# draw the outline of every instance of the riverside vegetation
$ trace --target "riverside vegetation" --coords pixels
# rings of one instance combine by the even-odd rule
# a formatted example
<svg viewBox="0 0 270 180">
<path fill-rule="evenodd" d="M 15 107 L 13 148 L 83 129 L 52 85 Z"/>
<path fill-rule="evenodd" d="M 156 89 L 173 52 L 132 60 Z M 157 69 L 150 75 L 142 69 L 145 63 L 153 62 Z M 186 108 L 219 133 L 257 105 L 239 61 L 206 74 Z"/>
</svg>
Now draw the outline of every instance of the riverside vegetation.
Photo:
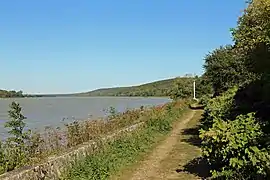
<svg viewBox="0 0 270 180">
<path fill-rule="evenodd" d="M 135 162 L 141 154 L 146 152 L 150 149 L 166 135 L 172 128 L 172 123 L 180 117 L 187 107 L 185 102 L 177 102 L 173 102 L 160 107 L 151 109 L 148 113 L 144 118 L 144 123 L 143 127 L 139 128 L 133 132 L 122 135 L 102 145 L 97 151 L 89 155 L 85 159 L 77 161 L 75 164 L 66 175 L 63 179 L 94 179 L 92 180 L 101 179 L 107 179 L 116 173 L 123 168 Z"/>
<path fill-rule="evenodd" d="M 270 86 L 270 0 L 251 0 L 242 15 L 239 19 L 236 27 L 232 29 L 232 33 L 234 44 L 222 46 L 216 49 L 205 57 L 205 72 L 203 76 L 203 86 L 198 87 L 204 95 L 213 94 L 211 98 L 206 96 L 199 101 L 204 105 L 204 111 L 199 134 L 201 140 L 202 158 L 208 162 L 212 179 L 235 179 L 239 180 L 258 179 L 269 179 L 270 175 L 270 125 L 269 121 L 270 103 L 270 96 L 269 92 Z M 166 105 L 161 112 L 150 113 L 158 109 L 143 112 L 140 116 L 145 123 L 145 128 L 139 130 L 116 140 L 102 145 L 100 149 L 85 159 L 75 164 L 73 168 L 67 173 L 65 178 L 70 179 L 79 179 L 95 177 L 101 179 L 105 179 L 118 170 L 124 165 L 134 161 L 135 157 L 141 152 L 149 148 L 155 141 L 157 136 L 164 134 L 169 131 L 173 118 L 168 117 L 176 117 L 179 112 L 179 107 L 172 110 L 168 110 L 171 105 Z M 181 86 L 182 80 L 180 80 L 173 85 L 174 90 L 169 94 L 176 99 L 180 97 L 189 97 L 192 90 Z M 6 157 L 7 148 L 1 152 L 1 162 L 7 163 L 2 159 Z M 21 155 L 14 158 L 38 157 Z M 15 167 L 21 166 L 25 161 L 15 161 L 19 163 Z M 4 146 L 8 146 L 13 143 L 4 143 Z M 76 144 L 77 140 L 70 140 Z M 29 136 L 21 136 L 20 134 L 19 138 Z M 21 139 L 15 141 L 20 143 Z M 10 162 L 14 163 L 11 157 Z M 6 168 L 5 171 L 10 170 Z"/>
<path fill-rule="evenodd" d="M 239 19 L 236 27 L 232 29 L 232 33 L 234 44 L 223 46 L 215 50 L 206 56 L 205 61 L 205 75 L 208 81 L 213 87 L 214 95 L 211 99 L 204 98 L 201 102 L 205 105 L 202 121 L 202 127 L 200 131 L 200 137 L 202 141 L 202 147 L 203 157 L 208 161 L 213 179 L 269 179 L 270 175 L 270 124 L 269 122 L 270 102 L 270 0 L 253 0 L 248 2 L 248 6 Z"/>
<path fill-rule="evenodd" d="M 130 154 L 131 158 L 135 158 L 135 154 L 140 152 L 150 147 L 155 139 L 153 136 L 146 133 L 157 135 L 168 132 L 168 127 L 170 127 L 173 119 L 177 118 L 182 107 L 178 106 L 175 102 L 179 99 L 188 98 L 192 96 L 192 82 L 194 78 L 176 78 L 173 82 L 172 87 L 169 88 L 171 97 L 175 100 L 171 105 L 170 103 L 163 107 L 146 109 L 144 107 L 134 110 L 129 110 L 123 113 L 118 113 L 113 107 L 109 111 L 109 118 L 105 119 L 86 121 L 74 121 L 73 123 L 67 124 L 64 129 L 47 127 L 43 134 L 26 129 L 25 122 L 26 118 L 21 113 L 22 109 L 18 103 L 14 102 L 10 105 L 11 110 L 9 112 L 10 120 L 6 122 L 5 127 L 9 129 L 10 137 L 0 142 L 0 174 L 14 170 L 24 166 L 32 165 L 38 162 L 45 161 L 49 156 L 61 154 L 71 149 L 91 140 L 99 140 L 100 138 L 140 122 L 146 122 L 145 130 L 138 131 L 136 135 L 134 134 L 124 141 L 138 140 L 138 142 L 148 142 L 149 144 L 142 145 L 141 148 L 137 149 L 134 155 Z M 203 88 L 199 85 L 199 94 L 207 91 L 207 88 Z M 205 82 L 204 77 L 200 78 L 196 77 L 197 81 L 201 84 Z M 126 149 L 126 153 L 130 153 L 130 149 Z M 101 147 L 107 149 L 108 145 Z M 71 172 L 68 177 L 73 177 Z M 120 145 L 123 140 L 119 140 Z M 137 147 L 138 144 L 133 144 Z"/>
<path fill-rule="evenodd" d="M 21 91 L 17 91 L 19 92 L 15 91 L 11 91 L 3 90 L 0 89 L 0 98 L 7 98 L 20 97 L 24 97 L 23 92 Z"/>
<path fill-rule="evenodd" d="M 113 108 L 109 109 L 110 114 L 107 119 L 103 119 L 92 121 L 75 121 L 71 124 L 67 124 L 65 130 L 50 128 L 45 129 L 44 134 L 25 129 L 25 122 L 26 118 L 21 113 L 21 108 L 19 104 L 14 102 L 10 105 L 11 110 L 9 112 L 10 120 L 6 122 L 5 127 L 9 129 L 10 137 L 1 142 L 0 151 L 0 174 L 25 166 L 46 161 L 47 157 L 60 154 L 91 140 L 99 141 L 103 137 L 127 127 L 144 121 L 144 127 L 132 134 L 119 137 L 117 140 L 110 143 L 100 144 L 100 148 L 97 152 L 86 159 L 83 166 L 88 167 L 83 174 L 85 176 L 97 177 L 98 179 L 107 177 L 119 168 L 124 164 L 130 162 L 141 152 L 150 147 L 157 140 L 155 136 L 161 135 L 168 132 L 174 119 L 181 115 L 186 106 L 182 103 L 174 101 L 174 102 L 162 106 L 146 109 L 143 107 L 133 110 L 129 110 L 123 113 L 119 113 Z M 79 167 L 82 162 L 78 162 L 65 178 L 77 178 L 76 171 L 84 171 Z M 109 158 L 115 158 L 108 165 Z M 92 167 L 93 172 L 89 173 Z M 99 166 L 98 170 L 95 166 Z"/>
</svg>

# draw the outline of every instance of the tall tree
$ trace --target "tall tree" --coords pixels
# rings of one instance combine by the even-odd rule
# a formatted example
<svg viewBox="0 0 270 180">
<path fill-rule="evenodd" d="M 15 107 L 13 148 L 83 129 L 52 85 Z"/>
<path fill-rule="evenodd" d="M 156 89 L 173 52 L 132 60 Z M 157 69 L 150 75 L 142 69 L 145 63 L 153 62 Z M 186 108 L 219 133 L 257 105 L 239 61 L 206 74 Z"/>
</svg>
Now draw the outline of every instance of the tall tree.
<svg viewBox="0 0 270 180">
<path fill-rule="evenodd" d="M 243 68 L 241 61 L 239 61 L 235 55 L 233 50 L 233 46 L 229 45 L 225 45 L 227 46 L 222 46 L 210 53 L 205 57 L 205 62 L 204 66 L 205 72 L 205 77 L 206 75 L 208 81 L 212 84 L 214 92 L 214 96 L 216 96 L 227 90 L 231 87 L 232 87 L 236 84 L 238 84 L 242 81 L 243 73 L 244 72 L 242 66 Z"/>
<path fill-rule="evenodd" d="M 244 12 L 243 16 L 240 17 L 238 21 L 238 26 L 232 30 L 236 48 L 238 56 L 241 56 L 247 67 L 249 71 L 257 74 L 257 76 L 267 73 L 269 74 L 270 70 L 270 0 L 253 0 Z"/>
</svg>

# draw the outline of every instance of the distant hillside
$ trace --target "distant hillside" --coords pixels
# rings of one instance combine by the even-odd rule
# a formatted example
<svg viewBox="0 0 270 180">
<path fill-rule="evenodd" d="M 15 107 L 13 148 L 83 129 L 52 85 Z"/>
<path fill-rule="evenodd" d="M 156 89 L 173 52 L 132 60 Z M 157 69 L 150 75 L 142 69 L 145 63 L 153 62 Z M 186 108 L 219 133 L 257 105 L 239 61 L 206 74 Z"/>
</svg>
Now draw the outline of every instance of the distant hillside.
<svg viewBox="0 0 270 180">
<path fill-rule="evenodd" d="M 194 78 L 189 76 L 183 76 L 185 77 L 180 77 L 157 81 L 136 86 L 124 87 L 106 88 L 98 89 L 93 91 L 81 93 L 65 94 L 22 94 L 22 91 L 8 91 L 0 90 L 0 98 L 19 97 L 61 97 L 84 96 L 82 97 L 89 96 L 134 96 L 149 97 L 154 96 L 159 97 L 163 96 L 170 97 L 174 99 L 181 97 L 182 98 L 189 97 L 193 97 L 193 82 Z M 201 83 L 203 82 L 201 77 L 196 77 L 196 81 L 197 83 L 196 87 L 197 91 L 197 95 L 205 94 L 209 91 L 209 87 L 205 84 Z"/>
<path fill-rule="evenodd" d="M 126 87 L 107 88 L 99 89 L 92 91 L 78 94 L 78 95 L 83 96 L 170 96 L 175 83 L 176 78 L 172 78 L 172 79 L 161 80 L 136 86 Z M 192 78 L 184 77 L 180 79 L 184 79 L 189 80 Z"/>
</svg>

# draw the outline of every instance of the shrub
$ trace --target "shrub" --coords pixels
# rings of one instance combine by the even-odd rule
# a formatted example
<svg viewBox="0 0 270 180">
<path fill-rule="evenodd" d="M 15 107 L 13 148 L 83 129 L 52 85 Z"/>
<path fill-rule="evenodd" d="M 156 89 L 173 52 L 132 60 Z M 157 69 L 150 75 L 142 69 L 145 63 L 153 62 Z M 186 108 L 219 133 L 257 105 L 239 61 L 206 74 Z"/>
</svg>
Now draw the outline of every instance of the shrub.
<svg viewBox="0 0 270 180">
<path fill-rule="evenodd" d="M 211 99 L 210 95 L 204 95 L 200 98 L 199 99 L 198 103 L 201 105 L 206 106 L 207 105 L 209 100 Z"/>
<path fill-rule="evenodd" d="M 204 109 L 204 112 L 202 120 L 202 125 L 204 129 L 207 129 L 211 127 L 214 122 L 212 121 L 215 119 L 220 119 L 224 120 L 228 118 L 230 118 L 232 108 L 233 110 L 234 108 L 234 97 L 238 89 L 238 87 L 234 87 L 223 93 L 221 95 L 209 100 L 207 104 Z"/>
<path fill-rule="evenodd" d="M 200 130 L 200 136 L 203 141 L 202 145 L 203 154 L 208 160 L 212 168 L 212 173 L 213 177 L 217 178 L 217 177 L 221 178 L 222 177 L 228 179 L 255 179 L 259 177 L 259 176 L 263 177 L 270 176 L 269 171 L 270 159 L 269 152 L 260 144 L 263 133 L 259 124 L 257 123 L 253 113 L 250 113 L 246 115 L 239 115 L 235 120 L 231 121 L 224 121 L 217 117 L 214 120 L 214 124 L 208 131 L 204 130 Z"/>
<path fill-rule="evenodd" d="M 0 170 L 2 173 L 5 172 L 15 169 L 15 168 L 27 163 L 29 159 L 30 149 L 28 145 L 29 144 L 30 136 L 31 131 L 25 131 L 25 124 L 24 120 L 27 118 L 21 114 L 22 109 L 18 103 L 14 102 L 10 105 L 11 110 L 8 111 L 10 119 L 5 123 L 5 127 L 10 129 L 8 133 L 10 134 L 10 138 L 9 136 L 6 141 L 2 143 L 1 144 L 0 148 L 1 148 L 0 156 L 1 162 L 0 166 L 1 168 Z"/>
<path fill-rule="evenodd" d="M 172 127 L 170 123 L 170 119 L 167 117 L 166 119 L 166 115 L 160 113 L 160 112 L 156 112 L 159 114 L 155 114 L 153 113 L 146 122 L 146 126 L 149 128 L 152 128 L 153 131 L 156 131 L 161 133 L 165 133 L 171 130 Z"/>
</svg>

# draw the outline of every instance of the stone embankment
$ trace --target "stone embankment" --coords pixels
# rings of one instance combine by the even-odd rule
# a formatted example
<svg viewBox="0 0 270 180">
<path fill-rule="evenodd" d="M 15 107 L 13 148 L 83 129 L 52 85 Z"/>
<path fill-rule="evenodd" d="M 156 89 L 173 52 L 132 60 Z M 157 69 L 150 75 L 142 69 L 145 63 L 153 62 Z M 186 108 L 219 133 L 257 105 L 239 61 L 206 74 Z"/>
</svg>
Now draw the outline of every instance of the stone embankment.
<svg viewBox="0 0 270 180">
<path fill-rule="evenodd" d="M 39 164 L 32 166 L 25 167 L 0 175 L 0 180 L 55 180 L 59 179 L 59 177 L 69 169 L 73 167 L 72 166 L 76 161 L 84 158 L 98 148 L 98 142 L 92 141 L 87 142 L 89 143 L 85 143 L 75 149 L 75 148 L 64 154 L 57 156 L 48 158 L 44 163 Z M 104 141 L 110 140 L 120 134 L 125 132 L 129 132 L 133 131 L 139 127 L 144 123 L 142 122 L 140 123 L 139 123 L 123 129 L 117 132 L 103 138 L 101 139 Z"/>
</svg>

